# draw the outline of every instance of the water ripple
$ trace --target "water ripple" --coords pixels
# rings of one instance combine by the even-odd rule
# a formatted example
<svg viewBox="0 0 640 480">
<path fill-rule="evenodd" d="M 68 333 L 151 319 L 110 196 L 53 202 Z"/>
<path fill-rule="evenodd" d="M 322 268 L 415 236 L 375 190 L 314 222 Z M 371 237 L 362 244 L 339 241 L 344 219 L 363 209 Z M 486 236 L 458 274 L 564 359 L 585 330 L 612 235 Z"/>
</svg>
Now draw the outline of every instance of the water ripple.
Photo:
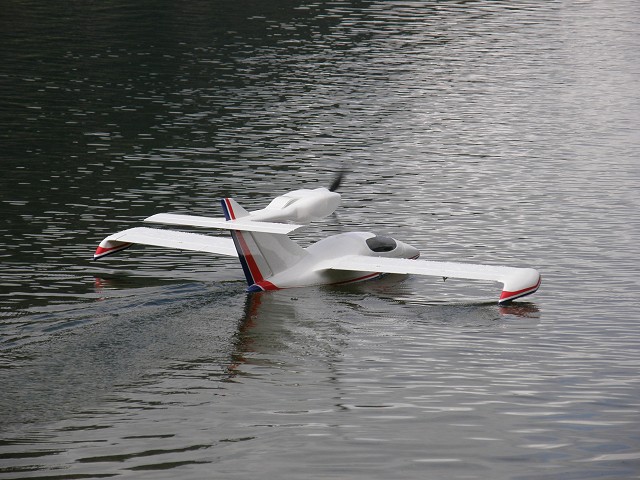
<svg viewBox="0 0 640 480">
<path fill-rule="evenodd" d="M 155 9 L 120 1 L 107 5 L 57 5 L 55 13 L 43 2 L 8 3 L 2 33 L 0 135 L 5 175 L 0 180 L 0 273 L 1 477 L 93 478 L 128 475 L 143 478 L 246 478 L 258 474 L 275 478 L 604 478 L 634 478 L 638 471 L 638 344 L 637 323 L 639 200 L 638 71 L 640 46 L 635 5 L 626 0 L 611 3 L 379 2 L 253 2 L 250 7 L 194 2 Z M 237 261 L 143 247 L 97 263 L 89 261 L 98 242 L 112 232 L 134 226 L 158 210 L 219 216 L 218 198 L 233 195 L 250 209 L 265 207 L 265 194 L 328 184 L 342 166 L 348 168 L 341 209 L 324 224 L 314 224 L 295 238 L 305 244 L 331 233 L 366 229 L 408 240 L 428 259 L 534 266 L 544 273 L 543 288 L 529 301 L 496 308 L 497 289 L 474 283 L 391 276 L 379 282 L 339 288 L 303 289 L 246 297 Z"/>
</svg>

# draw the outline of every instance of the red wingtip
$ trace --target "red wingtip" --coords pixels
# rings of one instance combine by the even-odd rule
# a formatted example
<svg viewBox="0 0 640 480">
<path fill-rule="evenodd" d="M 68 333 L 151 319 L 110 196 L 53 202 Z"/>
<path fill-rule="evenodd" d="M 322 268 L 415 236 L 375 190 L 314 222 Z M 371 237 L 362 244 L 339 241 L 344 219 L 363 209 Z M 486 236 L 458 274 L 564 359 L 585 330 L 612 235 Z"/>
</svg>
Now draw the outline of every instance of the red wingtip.
<svg viewBox="0 0 640 480">
<path fill-rule="evenodd" d="M 108 248 L 98 246 L 94 254 L 93 259 L 96 260 L 105 256 L 118 252 L 127 248 L 131 246 L 131 243 L 125 243 L 114 247 Z"/>
<path fill-rule="evenodd" d="M 501 304 L 507 303 L 518 298 L 535 293 L 539 288 L 541 284 L 541 276 L 538 276 L 538 282 L 533 286 L 529 287 L 516 291 L 504 291 L 502 292 L 498 303 Z"/>
</svg>

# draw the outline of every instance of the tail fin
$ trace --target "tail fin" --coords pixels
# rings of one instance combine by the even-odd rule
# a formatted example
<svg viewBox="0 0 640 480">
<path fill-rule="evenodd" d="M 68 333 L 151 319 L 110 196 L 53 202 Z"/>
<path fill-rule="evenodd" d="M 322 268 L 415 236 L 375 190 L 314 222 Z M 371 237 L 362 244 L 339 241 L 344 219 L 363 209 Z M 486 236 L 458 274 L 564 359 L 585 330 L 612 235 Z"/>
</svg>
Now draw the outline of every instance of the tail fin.
<svg viewBox="0 0 640 480">
<path fill-rule="evenodd" d="M 224 214 L 226 220 L 234 220 L 240 218 L 245 217 L 250 215 L 250 213 L 242 207 L 234 200 L 231 198 L 225 198 L 221 200 L 222 207 Z"/>
<path fill-rule="evenodd" d="M 256 291 L 277 289 L 278 287 L 270 282 L 269 278 L 281 272 L 290 268 L 306 256 L 307 252 L 285 235 L 247 231 L 231 230 L 231 234 L 243 269 L 250 291 Z M 251 215 L 232 198 L 223 198 L 221 204 L 226 220 L 233 220 Z"/>
</svg>

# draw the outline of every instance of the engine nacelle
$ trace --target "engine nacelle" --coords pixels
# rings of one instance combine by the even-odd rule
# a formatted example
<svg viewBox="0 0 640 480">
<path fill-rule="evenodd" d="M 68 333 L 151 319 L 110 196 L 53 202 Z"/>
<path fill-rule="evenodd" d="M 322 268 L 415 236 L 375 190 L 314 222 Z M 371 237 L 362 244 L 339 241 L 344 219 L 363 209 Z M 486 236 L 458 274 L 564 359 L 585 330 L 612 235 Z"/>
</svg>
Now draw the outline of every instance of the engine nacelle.
<svg viewBox="0 0 640 480">
<path fill-rule="evenodd" d="M 251 212 L 251 219 L 255 221 L 284 222 L 288 221 L 302 224 L 323 218 L 334 212 L 339 205 L 341 200 L 340 194 L 322 187 L 313 190 L 307 189 L 296 190 L 274 198 L 266 208 L 257 211 Z"/>
</svg>

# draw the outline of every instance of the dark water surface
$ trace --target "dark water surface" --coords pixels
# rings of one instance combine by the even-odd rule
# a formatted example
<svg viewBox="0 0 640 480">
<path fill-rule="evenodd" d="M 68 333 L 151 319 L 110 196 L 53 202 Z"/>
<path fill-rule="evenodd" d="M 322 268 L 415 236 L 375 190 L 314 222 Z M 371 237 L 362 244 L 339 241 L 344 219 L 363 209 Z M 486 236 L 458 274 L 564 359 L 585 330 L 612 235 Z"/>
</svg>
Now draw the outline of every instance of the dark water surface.
<svg viewBox="0 0 640 480">
<path fill-rule="evenodd" d="M 0 233 L 0 478 L 134 478 L 601 479 L 640 478 L 640 49 L 640 6 L 634 0 L 543 2 L 200 1 L 180 2 L 44 2 L 5 0 L 0 13 Z M 343 164 L 349 168 L 338 213 L 296 235 L 302 245 L 339 231 L 370 230 L 395 236 L 421 249 L 423 258 L 535 267 L 544 274 L 541 291 L 509 308 L 495 306 L 500 287 L 417 277 L 387 279 L 346 288 L 308 288 L 247 296 L 241 270 L 233 259 L 140 247 L 96 263 L 90 258 L 100 239 L 159 211 L 219 216 L 218 198 L 232 195 L 250 210 L 263 207 L 269 198 L 295 188 L 325 186 Z"/>
</svg>

